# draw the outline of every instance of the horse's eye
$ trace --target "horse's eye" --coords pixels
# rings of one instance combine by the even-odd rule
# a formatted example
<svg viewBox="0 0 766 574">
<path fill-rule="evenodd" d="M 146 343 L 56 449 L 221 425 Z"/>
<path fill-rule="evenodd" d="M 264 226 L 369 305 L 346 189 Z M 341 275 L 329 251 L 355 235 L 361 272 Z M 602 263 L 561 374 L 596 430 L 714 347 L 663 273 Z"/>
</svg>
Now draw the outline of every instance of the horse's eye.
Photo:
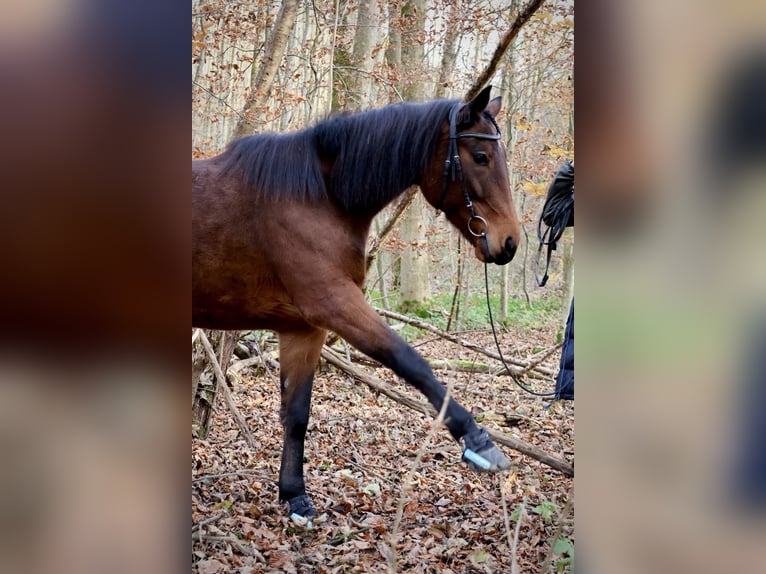
<svg viewBox="0 0 766 574">
<path fill-rule="evenodd" d="M 486 154 L 482 152 L 479 152 L 472 155 L 475 162 L 479 165 L 486 166 L 489 162 L 488 158 Z"/>
</svg>

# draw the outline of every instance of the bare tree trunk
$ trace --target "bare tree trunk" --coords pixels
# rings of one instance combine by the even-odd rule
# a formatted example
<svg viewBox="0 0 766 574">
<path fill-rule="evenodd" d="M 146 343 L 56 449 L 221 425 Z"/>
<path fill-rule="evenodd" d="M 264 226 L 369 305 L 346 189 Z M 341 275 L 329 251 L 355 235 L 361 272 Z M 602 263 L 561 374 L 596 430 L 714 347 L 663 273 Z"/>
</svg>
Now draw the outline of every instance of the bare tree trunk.
<svg viewBox="0 0 766 574">
<path fill-rule="evenodd" d="M 266 104 L 278 69 L 283 59 L 290 35 L 295 23 L 299 5 L 299 0 L 283 0 L 271 34 L 268 39 L 264 51 L 264 56 L 250 87 L 251 91 L 242 113 L 242 117 L 238 121 L 234 134 L 235 139 L 253 133 L 254 129 L 253 119 L 261 114 L 259 108 Z"/>
<path fill-rule="evenodd" d="M 234 349 L 239 339 L 240 331 L 226 331 L 222 333 L 219 349 L 219 363 L 224 373 L 227 371 L 232 358 Z"/>
<path fill-rule="evenodd" d="M 501 268 L 501 278 L 500 282 L 501 288 L 499 317 L 501 321 L 506 322 L 508 319 L 509 293 L 511 286 L 509 278 L 509 264 Z M 507 71 L 502 77 L 500 93 L 504 95 L 509 93 L 513 75 L 511 71 Z M 509 108 L 506 114 L 506 125 L 505 134 L 512 134 L 511 123 L 512 114 Z M 506 135 L 507 140 L 507 157 L 512 157 L 513 151 L 513 143 L 512 138 Z M 512 172 L 508 174 L 511 185 L 511 193 L 513 196 L 515 187 L 514 182 L 515 178 Z M 513 52 L 511 47 L 507 60 L 512 61 Z M 511 98 L 505 97 L 504 102 L 510 102 Z M 514 205 L 516 205 L 516 198 L 514 198 Z M 523 219 L 523 212 L 520 218 Z M 512 10 L 514 2 L 512 2 Z"/>
<path fill-rule="evenodd" d="M 505 265 L 500 268 L 500 307 L 498 316 L 501 322 L 506 322 L 508 319 L 508 312 L 509 302 L 508 298 L 509 284 L 509 265 Z"/>
<path fill-rule="evenodd" d="M 390 215 L 384 224 L 379 225 L 376 237 L 372 241 L 368 250 L 366 262 L 366 271 L 368 272 L 379 253 L 386 239 L 393 230 L 404 213 L 408 208 L 419 191 L 417 186 L 411 186 L 401 197 L 397 204 L 390 211 Z"/>
<path fill-rule="evenodd" d="M 342 17 L 340 6 L 340 0 L 335 0 L 334 18 L 331 48 L 329 64 L 328 85 L 329 96 L 326 108 L 328 114 L 334 110 L 337 97 L 334 90 L 335 80 L 335 69 L 336 53 L 338 34 L 338 29 L 339 23 Z"/>
<path fill-rule="evenodd" d="M 380 285 L 381 305 L 386 309 L 390 309 L 390 305 L 388 297 L 388 293 L 385 278 L 385 269 L 384 262 L 382 254 L 376 258 L 376 266 Z"/>
<path fill-rule="evenodd" d="M 427 238 L 428 210 L 422 195 L 418 194 L 405 214 L 402 223 L 401 236 L 405 246 L 402 258 L 401 289 L 401 302 L 421 303 L 431 298 L 430 283 L 430 257 Z M 424 56 L 423 38 L 425 31 L 425 0 L 407 0 L 402 7 L 403 24 L 402 33 L 402 68 L 408 70 L 402 92 L 406 100 L 423 100 L 425 95 L 423 66 Z"/>
<path fill-rule="evenodd" d="M 442 98 L 451 96 L 451 79 L 454 73 L 457 51 L 457 46 L 461 30 L 459 21 L 461 10 L 461 0 L 453 0 L 447 7 L 448 12 L 445 16 L 445 23 L 446 27 L 442 57 L 438 82 L 436 86 L 435 97 Z M 457 262 L 456 281 L 451 302 L 447 328 L 447 332 L 451 329 L 458 330 L 460 317 L 460 300 L 463 289 L 463 271 L 465 259 L 462 247 L 462 240 L 459 233 L 452 231 L 450 232 L 457 235 Z"/>
<path fill-rule="evenodd" d="M 350 87 L 351 91 L 350 95 L 358 108 L 371 104 L 372 81 L 371 74 L 373 70 L 374 60 L 372 55 L 373 49 L 377 42 L 377 34 L 379 26 L 379 12 L 377 0 L 360 2 L 357 18 L 357 25 L 351 59 L 351 64 L 355 68 Z"/>
<path fill-rule="evenodd" d="M 451 79 L 454 75 L 455 66 L 460 27 L 458 22 L 460 13 L 461 0 L 454 0 L 447 7 L 445 40 L 441 63 L 440 72 L 435 94 L 435 98 L 443 98 L 448 96 L 448 88 L 451 88 Z"/>
<path fill-rule="evenodd" d="M 524 234 L 524 256 L 522 266 L 522 290 L 524 294 L 526 303 L 528 307 L 531 307 L 531 302 L 529 292 L 527 286 L 527 280 L 530 243 L 529 234 L 527 230 L 527 227 L 522 224 L 522 230 Z M 522 214 L 525 206 L 527 195 L 523 189 L 521 192 L 522 198 L 521 204 Z M 532 265 L 537 265 L 536 260 Z"/>
<path fill-rule="evenodd" d="M 426 9 L 425 0 L 406 0 L 402 7 L 401 64 L 407 72 L 407 76 L 403 80 L 403 95 L 406 100 L 423 100 L 425 95 L 424 74 L 424 55 L 425 15 Z"/>
<path fill-rule="evenodd" d="M 405 245 L 402 257 L 401 288 L 401 301 L 406 302 L 422 303 L 431 298 L 430 279 L 430 257 L 428 241 L 426 234 L 429 214 L 423 196 L 419 194 L 414 199 L 409 209 L 404 215 L 401 230 L 401 237 Z"/>
<path fill-rule="evenodd" d="M 385 55 L 386 62 L 389 68 L 389 79 L 395 84 L 399 82 L 399 76 L 402 60 L 402 47 L 401 24 L 401 0 L 388 0 L 389 34 L 389 40 Z M 390 100 L 395 102 L 395 98 L 391 94 Z"/>
<path fill-rule="evenodd" d="M 460 331 L 461 308 L 460 301 L 465 287 L 464 274 L 464 270 L 466 262 L 466 254 L 471 249 L 463 249 L 462 242 L 462 236 L 458 235 L 457 258 L 456 282 L 450 309 L 450 312 L 446 332 L 451 330 Z"/>
</svg>

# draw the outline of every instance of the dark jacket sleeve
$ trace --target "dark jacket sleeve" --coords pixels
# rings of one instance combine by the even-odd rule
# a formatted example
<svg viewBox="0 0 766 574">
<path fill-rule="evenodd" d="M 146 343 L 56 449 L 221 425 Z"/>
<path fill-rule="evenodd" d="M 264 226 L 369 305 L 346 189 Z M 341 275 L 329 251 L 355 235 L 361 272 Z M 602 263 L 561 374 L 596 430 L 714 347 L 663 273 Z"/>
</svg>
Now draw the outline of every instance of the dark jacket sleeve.
<svg viewBox="0 0 766 574">
<path fill-rule="evenodd" d="M 559 210 L 555 208 L 566 202 L 573 202 L 574 196 L 574 164 L 570 161 L 566 161 L 558 170 L 547 192 L 546 207 L 543 211 L 542 216 L 543 222 L 550 227 L 556 224 L 555 217 Z M 574 225 L 574 210 L 572 206 L 566 226 L 569 227 Z"/>
</svg>

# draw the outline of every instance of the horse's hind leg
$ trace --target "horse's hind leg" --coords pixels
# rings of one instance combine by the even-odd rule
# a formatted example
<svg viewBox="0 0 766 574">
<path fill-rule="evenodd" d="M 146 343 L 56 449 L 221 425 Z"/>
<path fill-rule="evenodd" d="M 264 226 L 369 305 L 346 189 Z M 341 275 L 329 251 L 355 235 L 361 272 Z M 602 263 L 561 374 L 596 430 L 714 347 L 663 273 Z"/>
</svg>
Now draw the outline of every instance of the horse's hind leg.
<svg viewBox="0 0 766 574">
<path fill-rule="evenodd" d="M 294 518 L 310 520 L 316 513 L 306 493 L 303 471 L 304 441 L 309 419 L 312 387 L 315 369 L 327 331 L 306 326 L 306 330 L 279 334 L 280 356 L 280 385 L 281 401 L 280 416 L 284 431 L 284 441 L 279 479 L 279 497 L 290 504 L 290 515 Z"/>
</svg>

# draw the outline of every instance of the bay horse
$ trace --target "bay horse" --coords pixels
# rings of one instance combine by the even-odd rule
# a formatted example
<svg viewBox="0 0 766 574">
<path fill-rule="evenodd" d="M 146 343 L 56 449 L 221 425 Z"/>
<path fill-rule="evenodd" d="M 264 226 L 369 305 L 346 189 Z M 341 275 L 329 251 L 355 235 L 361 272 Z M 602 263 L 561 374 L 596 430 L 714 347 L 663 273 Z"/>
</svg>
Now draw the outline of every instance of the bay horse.
<svg viewBox="0 0 766 574">
<path fill-rule="evenodd" d="M 308 423 L 314 372 L 328 331 L 333 331 L 357 349 L 386 366 L 425 395 L 438 412 L 447 392 L 426 361 L 382 320 L 364 298 L 365 250 L 373 216 L 415 183 L 430 204 L 443 211 L 450 222 L 474 245 L 476 258 L 486 263 L 507 264 L 519 245 L 520 227 L 512 200 L 506 164 L 506 155 L 495 118 L 501 108 L 501 98 L 490 99 L 491 85 L 467 103 L 446 100 L 396 104 L 360 113 L 331 117 L 297 133 L 254 135 L 234 141 L 221 155 L 192 162 L 192 326 L 222 330 L 273 330 L 279 334 L 281 417 L 284 439 L 278 485 L 280 499 L 287 502 L 292 519 L 310 521 L 316 512 L 306 492 L 303 471 L 304 441 Z M 509 468 L 511 463 L 465 409 L 450 397 L 444 422 L 455 441 L 463 440 L 463 460 L 474 470 L 497 471 Z"/>
</svg>

